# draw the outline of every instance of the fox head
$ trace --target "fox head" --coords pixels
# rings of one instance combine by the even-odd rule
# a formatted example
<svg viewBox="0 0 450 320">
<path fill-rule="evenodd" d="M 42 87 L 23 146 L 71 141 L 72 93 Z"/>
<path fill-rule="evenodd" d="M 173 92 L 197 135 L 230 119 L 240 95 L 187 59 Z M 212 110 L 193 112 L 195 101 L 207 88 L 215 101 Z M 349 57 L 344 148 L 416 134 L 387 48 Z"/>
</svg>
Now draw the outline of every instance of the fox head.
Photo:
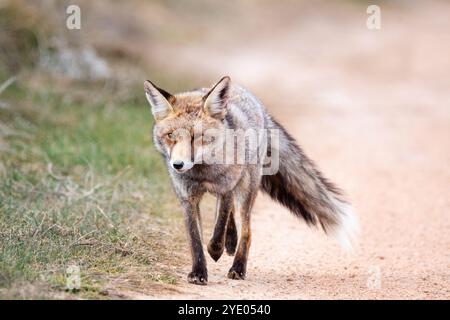
<svg viewBox="0 0 450 320">
<path fill-rule="evenodd" d="M 181 173 L 191 169 L 195 163 L 202 162 L 205 153 L 211 152 L 220 142 L 217 133 L 224 132 L 225 126 L 224 121 L 227 111 L 227 106 L 230 94 L 230 78 L 226 75 L 210 89 L 200 90 L 173 95 L 158 87 L 148 80 L 144 82 L 145 95 L 150 105 L 153 116 L 155 120 L 155 125 L 153 130 L 154 140 L 157 150 L 163 154 L 168 163 L 168 166 Z"/>
</svg>

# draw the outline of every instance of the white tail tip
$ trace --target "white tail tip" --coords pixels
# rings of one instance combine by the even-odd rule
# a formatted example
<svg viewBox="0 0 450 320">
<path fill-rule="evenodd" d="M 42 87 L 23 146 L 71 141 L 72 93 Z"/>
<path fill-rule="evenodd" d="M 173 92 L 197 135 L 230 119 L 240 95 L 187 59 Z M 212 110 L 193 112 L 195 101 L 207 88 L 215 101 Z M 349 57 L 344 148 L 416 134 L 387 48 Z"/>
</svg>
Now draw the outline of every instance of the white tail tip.
<svg viewBox="0 0 450 320">
<path fill-rule="evenodd" d="M 357 217 L 352 207 L 348 204 L 343 202 L 339 202 L 338 208 L 340 213 L 338 217 L 338 222 L 335 229 L 332 231 L 332 235 L 337 239 L 341 246 L 343 248 L 347 251 L 352 251 L 357 242 L 357 238 L 359 233 L 359 225 Z"/>
</svg>

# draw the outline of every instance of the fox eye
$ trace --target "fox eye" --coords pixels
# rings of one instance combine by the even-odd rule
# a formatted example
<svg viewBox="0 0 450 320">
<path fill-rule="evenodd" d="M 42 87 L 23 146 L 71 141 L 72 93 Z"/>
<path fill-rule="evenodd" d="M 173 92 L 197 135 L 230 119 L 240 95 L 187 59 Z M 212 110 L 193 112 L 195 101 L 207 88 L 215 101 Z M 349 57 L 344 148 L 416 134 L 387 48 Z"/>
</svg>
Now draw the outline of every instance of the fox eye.
<svg viewBox="0 0 450 320">
<path fill-rule="evenodd" d="M 168 133 L 167 136 L 170 140 L 173 140 L 174 136 L 174 134 L 172 133 Z"/>
</svg>

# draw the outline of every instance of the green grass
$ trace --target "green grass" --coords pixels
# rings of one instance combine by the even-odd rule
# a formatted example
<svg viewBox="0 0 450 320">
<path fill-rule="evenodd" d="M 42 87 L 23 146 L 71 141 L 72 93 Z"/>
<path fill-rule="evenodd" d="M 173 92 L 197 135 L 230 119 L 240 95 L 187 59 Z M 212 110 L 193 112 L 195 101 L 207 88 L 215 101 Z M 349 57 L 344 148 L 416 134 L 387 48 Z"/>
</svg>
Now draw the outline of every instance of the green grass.
<svg viewBox="0 0 450 320">
<path fill-rule="evenodd" d="M 95 83 L 90 85 L 74 84 L 73 88 L 51 83 L 44 86 L 29 85 L 30 79 L 23 78 L 0 95 L 0 101 L 5 105 L 0 110 L 0 297 L 51 298 L 62 294 L 85 298 L 102 298 L 113 280 L 115 290 L 120 287 L 122 278 L 134 279 L 134 286 L 144 290 L 148 283 L 176 283 L 176 277 L 170 264 L 177 264 L 176 248 L 181 231 L 179 213 L 162 160 L 153 148 L 151 138 L 151 115 L 144 99 L 133 94 L 116 96 L 114 91 Z M 81 289 L 72 293 L 66 290 L 67 278 L 66 271 L 69 265 L 79 266 L 81 271 Z"/>
</svg>

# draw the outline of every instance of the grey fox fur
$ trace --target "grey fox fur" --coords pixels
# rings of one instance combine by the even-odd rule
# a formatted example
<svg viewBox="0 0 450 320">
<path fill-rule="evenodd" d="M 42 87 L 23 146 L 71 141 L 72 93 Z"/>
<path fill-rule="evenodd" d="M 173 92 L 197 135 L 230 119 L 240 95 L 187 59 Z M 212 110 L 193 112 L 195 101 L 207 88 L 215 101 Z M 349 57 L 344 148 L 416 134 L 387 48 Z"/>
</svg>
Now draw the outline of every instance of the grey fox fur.
<svg viewBox="0 0 450 320">
<path fill-rule="evenodd" d="M 153 132 L 155 146 L 165 159 L 175 192 L 183 208 L 192 257 L 192 270 L 188 275 L 188 282 L 205 285 L 208 279 L 205 255 L 203 250 L 199 206 L 200 201 L 206 192 L 216 195 L 217 201 L 216 223 L 212 237 L 207 247 L 210 256 L 216 261 L 220 258 L 224 250 L 229 254 L 235 254 L 234 261 L 227 275 L 232 279 L 245 279 L 247 263 L 251 240 L 251 212 L 258 190 L 262 190 L 308 224 L 321 226 L 325 232 L 336 235 L 345 247 L 350 246 L 357 229 L 357 222 L 351 206 L 344 200 L 339 189 L 322 176 L 311 160 L 307 157 L 291 135 L 275 120 L 268 113 L 261 102 L 245 88 L 231 83 L 230 77 L 225 77 L 210 88 L 200 89 L 173 95 L 158 87 L 148 80 L 144 82 L 145 94 L 150 104 L 155 121 Z M 227 129 L 277 129 L 279 133 L 279 142 L 276 146 L 272 143 L 268 143 L 266 156 L 275 151 L 279 156 L 279 169 L 274 175 L 261 175 L 263 162 L 253 163 L 228 163 L 210 164 L 198 161 L 204 153 L 211 149 L 215 142 L 208 139 L 200 134 L 200 139 L 194 134 L 195 128 L 200 122 L 203 130 L 214 127 L 219 133 Z M 236 208 L 239 212 L 241 221 L 241 232 L 239 242 L 235 220 Z"/>
</svg>

